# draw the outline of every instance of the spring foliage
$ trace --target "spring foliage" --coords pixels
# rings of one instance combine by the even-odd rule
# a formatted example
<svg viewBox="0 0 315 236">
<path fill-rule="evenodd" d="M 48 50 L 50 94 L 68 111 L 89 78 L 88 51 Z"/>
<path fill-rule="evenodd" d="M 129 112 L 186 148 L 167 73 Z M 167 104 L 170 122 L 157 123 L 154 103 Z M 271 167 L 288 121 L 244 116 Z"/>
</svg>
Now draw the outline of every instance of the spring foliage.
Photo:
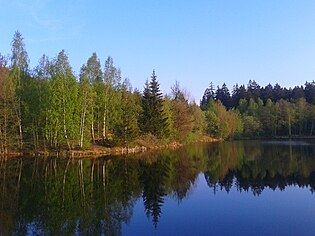
<svg viewBox="0 0 315 236">
<path fill-rule="evenodd" d="M 175 141 L 185 142 L 192 137 L 198 137 L 203 134 L 204 118 L 203 113 L 197 105 L 188 101 L 177 84 L 178 93 L 182 96 L 162 95 L 157 75 L 153 69 L 150 81 L 146 82 L 143 92 L 133 89 L 128 79 L 122 80 L 122 74 L 120 69 L 116 67 L 112 58 L 107 56 L 102 70 L 101 61 L 95 52 L 81 68 L 78 76 L 76 76 L 70 64 L 69 58 L 65 50 L 60 51 L 55 58 L 50 59 L 44 54 L 35 69 L 30 69 L 28 56 L 21 33 L 15 32 L 12 43 L 12 53 L 11 58 L 0 57 L 0 152 L 5 154 L 8 150 L 26 148 L 41 149 L 45 148 L 59 150 L 65 149 L 88 148 L 94 144 L 108 146 L 118 145 L 128 146 L 145 137 L 154 137 L 164 143 Z M 11 63 L 7 65 L 10 58 Z"/>
<path fill-rule="evenodd" d="M 95 52 L 81 68 L 78 77 L 73 71 L 66 51 L 59 52 L 56 57 L 51 59 L 44 54 L 35 68 L 29 69 L 29 59 L 21 33 L 15 32 L 12 42 L 12 54 L 8 59 L 0 55 L 0 153 L 5 153 L 9 150 L 26 148 L 39 149 L 71 150 L 78 148 L 88 148 L 93 144 L 108 146 L 118 145 L 123 146 L 135 145 L 144 139 L 151 140 L 157 140 L 161 143 L 169 143 L 174 141 L 189 142 L 200 139 L 204 135 L 217 138 L 270 136 L 291 136 L 295 135 L 312 136 L 315 132 L 315 82 L 306 82 L 304 86 L 297 86 L 292 89 L 283 88 L 279 84 L 262 87 L 255 82 L 250 80 L 247 86 L 235 84 L 231 93 L 225 83 L 216 89 L 213 83 L 206 89 L 199 106 L 189 99 L 189 93 L 180 87 L 178 81 L 173 85 L 169 94 L 162 94 L 157 74 L 153 69 L 150 79 L 146 81 L 143 92 L 133 88 L 128 79 L 123 79 L 121 69 L 115 66 L 113 58 L 107 56 L 102 70 L 102 63 Z"/>
</svg>

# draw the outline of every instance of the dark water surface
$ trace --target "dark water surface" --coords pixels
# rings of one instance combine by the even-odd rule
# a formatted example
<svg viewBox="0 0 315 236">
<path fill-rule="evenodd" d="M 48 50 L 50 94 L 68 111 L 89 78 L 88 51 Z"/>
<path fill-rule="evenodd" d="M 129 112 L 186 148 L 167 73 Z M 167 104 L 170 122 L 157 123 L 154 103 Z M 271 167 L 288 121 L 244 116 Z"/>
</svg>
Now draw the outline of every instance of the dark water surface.
<svg viewBox="0 0 315 236">
<path fill-rule="evenodd" d="M 21 159 L 0 160 L 0 235 L 315 235 L 315 142 L 310 140 L 301 141 L 243 141 L 193 145 L 176 151 L 166 151 L 158 153 L 121 157 L 93 159 L 47 159 L 26 157 Z"/>
</svg>

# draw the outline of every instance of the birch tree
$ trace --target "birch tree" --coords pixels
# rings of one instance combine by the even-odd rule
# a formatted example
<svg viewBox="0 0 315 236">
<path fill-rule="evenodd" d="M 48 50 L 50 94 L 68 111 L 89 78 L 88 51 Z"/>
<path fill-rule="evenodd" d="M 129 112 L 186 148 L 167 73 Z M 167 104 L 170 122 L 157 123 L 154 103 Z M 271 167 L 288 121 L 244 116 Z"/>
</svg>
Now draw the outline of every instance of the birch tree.
<svg viewBox="0 0 315 236">
<path fill-rule="evenodd" d="M 28 74 L 29 59 L 28 56 L 27 52 L 25 48 L 24 40 L 21 33 L 18 31 L 16 31 L 13 37 L 13 39 L 11 45 L 11 53 L 12 51 L 11 60 L 11 68 L 12 66 L 11 75 L 11 79 L 15 80 L 16 86 L 16 91 L 18 99 L 18 103 L 17 106 L 16 111 L 18 118 L 19 135 L 20 143 L 20 148 L 22 147 L 23 143 L 23 139 L 22 116 L 23 110 L 22 103 L 22 99 L 23 99 L 21 95 L 23 90 L 23 82 Z"/>
<path fill-rule="evenodd" d="M 122 92 L 121 113 L 120 112 L 121 116 L 120 122 L 121 121 L 116 127 L 116 134 L 118 139 L 122 140 L 122 142 L 124 146 L 128 146 L 129 142 L 133 140 L 138 135 L 139 131 L 138 123 L 138 119 L 140 112 L 141 108 L 140 103 L 137 99 L 137 94 L 132 93 L 132 88 L 130 82 L 126 79 L 125 79 L 122 86 Z"/>
<path fill-rule="evenodd" d="M 18 103 L 16 95 L 16 86 L 15 81 L 10 78 L 10 74 L 6 61 L 4 57 L 0 55 L 0 154 L 6 154 L 10 148 L 14 148 L 17 143 L 19 135 L 18 130 L 18 125 L 19 117 L 17 116 L 16 109 Z"/>
<path fill-rule="evenodd" d="M 103 142 L 109 138 L 108 135 L 112 132 L 115 127 L 120 121 L 120 115 L 121 109 L 120 111 L 121 91 L 121 71 L 114 66 L 113 59 L 109 56 L 105 62 L 104 77 L 104 85 L 103 96 L 102 123 L 102 136 Z"/>
<path fill-rule="evenodd" d="M 68 60 L 68 56 L 66 54 L 64 50 L 63 50 L 58 54 L 57 58 L 53 64 L 52 78 L 51 85 L 51 94 L 50 101 L 51 105 L 50 114 L 50 118 L 52 119 L 52 123 L 55 123 L 55 133 L 54 137 L 55 143 L 65 143 L 70 151 L 73 148 L 75 143 L 79 143 L 80 117 L 80 112 L 81 108 L 78 102 L 78 91 L 79 87 Z"/>
<path fill-rule="evenodd" d="M 90 125 L 91 127 L 91 136 L 94 143 L 95 139 L 95 121 L 98 121 L 99 112 L 101 104 L 100 99 L 101 99 L 101 95 L 103 88 L 103 80 L 102 78 L 103 74 L 102 72 L 100 60 L 98 58 L 96 53 L 93 53 L 91 57 L 87 60 L 86 66 L 84 66 L 83 71 L 81 70 L 85 75 L 88 82 L 89 86 L 91 86 L 93 90 L 92 92 L 94 96 L 92 101 L 90 105 L 91 105 L 92 112 Z M 97 127 L 99 130 L 99 125 Z"/>
</svg>

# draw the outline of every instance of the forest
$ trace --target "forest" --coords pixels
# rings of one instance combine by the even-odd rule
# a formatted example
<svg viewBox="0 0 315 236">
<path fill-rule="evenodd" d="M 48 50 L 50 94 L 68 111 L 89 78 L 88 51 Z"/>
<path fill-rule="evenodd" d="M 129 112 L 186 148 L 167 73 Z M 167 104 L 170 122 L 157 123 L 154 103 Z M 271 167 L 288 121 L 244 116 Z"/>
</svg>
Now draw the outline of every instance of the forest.
<svg viewBox="0 0 315 236">
<path fill-rule="evenodd" d="M 112 57 L 107 57 L 103 68 L 95 52 L 80 69 L 79 75 L 75 75 L 66 53 L 63 49 L 55 58 L 50 59 L 44 54 L 35 68 L 29 69 L 30 62 L 21 33 L 17 31 L 14 35 L 11 46 L 11 55 L 7 57 L 1 56 L 0 61 L 0 153 L 6 153 L 11 150 L 23 150 L 27 149 L 38 150 L 62 150 L 85 149 L 90 148 L 92 144 L 109 147 L 135 145 L 137 141 L 143 140 L 151 144 L 157 143 L 188 142 L 195 140 L 203 133 L 203 113 L 197 104 L 189 102 L 185 93 L 180 87 L 179 83 L 175 83 L 170 94 L 165 95 L 161 93 L 157 76 L 153 69 L 150 81 L 146 81 L 143 92 L 133 89 L 128 79 L 122 79 L 121 70 L 115 66 Z"/>
<path fill-rule="evenodd" d="M 315 108 L 315 82 L 306 82 L 305 85 L 287 89 L 279 85 L 262 87 L 254 81 L 249 81 L 248 85 L 234 86 L 231 95 L 225 83 L 216 89 L 212 83 L 205 91 L 199 105 L 189 99 L 187 92 L 181 88 L 178 82 L 174 83 L 168 94 L 162 94 L 156 72 L 153 70 L 150 78 L 144 85 L 143 91 L 133 88 L 129 80 L 123 78 L 120 68 L 115 65 L 112 57 L 107 57 L 102 68 L 101 61 L 95 53 L 83 64 L 77 76 L 70 65 L 68 56 L 65 50 L 60 51 L 56 57 L 51 59 L 44 54 L 34 68 L 29 67 L 30 62 L 22 34 L 18 31 L 14 34 L 11 46 L 11 55 L 6 57 L 0 54 L 0 153 L 6 153 L 12 150 L 22 151 L 26 149 L 39 150 L 61 150 L 88 149 L 94 144 L 107 147 L 120 146 L 133 146 L 142 143 L 170 143 L 174 142 L 185 143 L 197 141 L 206 136 L 223 139 L 249 137 L 314 136 Z"/>
</svg>

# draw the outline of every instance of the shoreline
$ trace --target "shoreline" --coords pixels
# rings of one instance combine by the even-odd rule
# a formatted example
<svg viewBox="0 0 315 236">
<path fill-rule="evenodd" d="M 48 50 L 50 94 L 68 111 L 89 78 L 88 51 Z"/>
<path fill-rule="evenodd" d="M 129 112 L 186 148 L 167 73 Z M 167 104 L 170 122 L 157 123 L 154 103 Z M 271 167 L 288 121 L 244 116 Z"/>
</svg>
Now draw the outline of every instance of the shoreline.
<svg viewBox="0 0 315 236">
<path fill-rule="evenodd" d="M 0 158 L 16 158 L 26 156 L 48 157 L 75 158 L 97 158 L 111 156 L 120 156 L 124 155 L 142 153 L 156 151 L 166 149 L 174 150 L 187 145 L 194 143 L 210 143 L 221 142 L 230 140 L 264 140 L 268 139 L 272 140 L 295 139 L 315 139 L 315 136 L 290 136 L 264 137 L 248 138 L 250 137 L 234 138 L 225 140 L 220 138 L 214 138 L 203 136 L 203 137 L 193 142 L 189 143 L 182 143 L 175 141 L 171 143 L 167 144 L 143 145 L 136 145 L 128 147 L 116 146 L 118 147 L 105 147 L 101 145 L 94 144 L 90 147 L 92 148 L 84 149 L 62 150 L 61 151 L 51 150 L 42 150 L 36 151 L 29 149 L 21 152 L 14 150 L 10 151 L 5 154 L 1 153 Z"/>
<path fill-rule="evenodd" d="M 9 158 L 16 158 L 26 156 L 49 157 L 75 158 L 96 158 L 110 156 L 120 156 L 124 155 L 141 153 L 160 150 L 164 149 L 169 149 L 174 150 L 184 146 L 189 145 L 175 141 L 169 144 L 157 145 L 151 145 L 141 146 L 137 145 L 130 147 L 106 147 L 99 145 L 92 145 L 92 147 L 88 149 L 82 150 L 77 149 L 68 151 L 70 150 L 54 151 L 55 150 L 48 151 L 43 150 L 37 151 L 27 150 L 23 152 L 13 151 L 9 152 L 6 154 L 0 154 L 0 158 L 4 157 Z M 203 138 L 191 143 L 208 143 L 221 142 L 225 140 L 221 139 L 206 137 L 201 137 Z"/>
</svg>

